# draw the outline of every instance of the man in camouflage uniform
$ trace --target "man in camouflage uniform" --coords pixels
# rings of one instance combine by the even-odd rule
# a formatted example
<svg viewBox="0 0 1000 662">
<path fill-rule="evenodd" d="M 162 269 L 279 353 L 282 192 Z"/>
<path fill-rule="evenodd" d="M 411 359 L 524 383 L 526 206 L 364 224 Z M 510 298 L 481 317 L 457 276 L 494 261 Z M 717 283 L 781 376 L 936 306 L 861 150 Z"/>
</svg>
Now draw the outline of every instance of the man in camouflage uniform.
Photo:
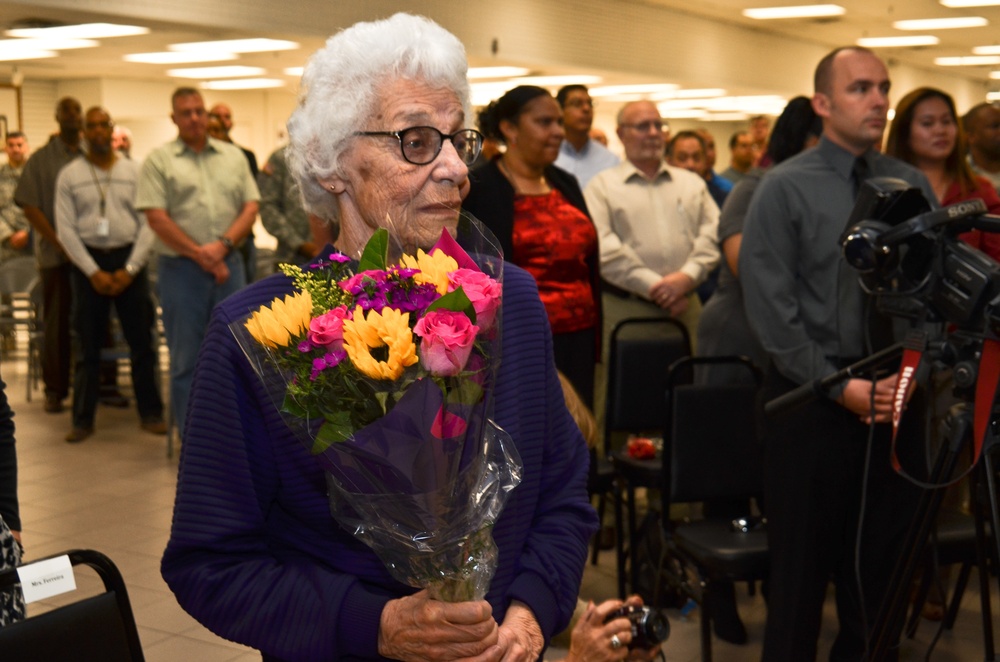
<svg viewBox="0 0 1000 662">
<path fill-rule="evenodd" d="M 7 135 L 4 149 L 8 158 L 7 163 L 0 167 L 0 263 L 13 257 L 33 254 L 30 240 L 30 225 L 22 209 L 14 203 L 14 193 L 28 156 L 28 146 L 26 137 L 20 132 L 12 132 Z"/>
<path fill-rule="evenodd" d="M 272 154 L 258 177 L 258 187 L 260 191 L 260 216 L 265 229 L 278 240 L 275 252 L 275 267 L 282 263 L 298 264 L 316 256 L 323 245 L 314 240 L 309 216 L 302 206 L 300 190 L 289 172 L 286 160 L 286 147 L 281 147 Z M 329 222 L 332 242 L 337 237 L 339 224 L 336 219 Z"/>
</svg>

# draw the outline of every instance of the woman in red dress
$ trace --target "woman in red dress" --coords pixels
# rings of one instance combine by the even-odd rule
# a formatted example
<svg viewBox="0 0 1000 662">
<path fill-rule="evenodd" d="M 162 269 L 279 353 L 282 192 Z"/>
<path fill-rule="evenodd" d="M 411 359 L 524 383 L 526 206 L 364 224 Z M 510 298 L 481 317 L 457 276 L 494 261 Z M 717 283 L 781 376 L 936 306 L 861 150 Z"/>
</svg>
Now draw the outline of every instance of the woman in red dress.
<svg viewBox="0 0 1000 662">
<path fill-rule="evenodd" d="M 964 132 L 959 122 L 954 102 L 950 95 L 936 88 L 922 87 L 909 92 L 898 104 L 886 146 L 886 153 L 916 166 L 927 176 L 942 206 L 972 199 L 983 199 L 990 214 L 1000 214 L 1000 198 L 990 182 L 974 174 L 966 158 L 967 146 Z M 1000 234 L 975 230 L 959 235 L 966 242 L 1000 262 Z"/>
<path fill-rule="evenodd" d="M 556 367 L 567 377 L 589 408 L 593 406 L 594 368 L 599 352 L 600 314 L 598 240 L 576 177 L 554 166 L 564 135 L 561 110 L 547 89 L 520 85 L 493 102 L 481 118 L 481 132 L 506 144 L 506 151 L 470 174 L 471 190 L 462 207 L 484 222 L 499 239 L 506 259 L 533 274 L 550 321 Z"/>
</svg>

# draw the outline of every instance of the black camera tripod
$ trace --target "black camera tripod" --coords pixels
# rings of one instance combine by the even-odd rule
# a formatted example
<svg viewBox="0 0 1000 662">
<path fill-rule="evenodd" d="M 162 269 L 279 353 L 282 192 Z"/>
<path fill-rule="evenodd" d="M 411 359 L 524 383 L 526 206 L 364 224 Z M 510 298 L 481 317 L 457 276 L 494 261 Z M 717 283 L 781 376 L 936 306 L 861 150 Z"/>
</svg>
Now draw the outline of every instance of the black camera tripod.
<svg viewBox="0 0 1000 662">
<path fill-rule="evenodd" d="M 913 579 L 923 560 L 928 541 L 944 495 L 944 489 L 953 474 L 959 456 L 973 444 L 977 434 L 982 435 L 981 457 L 971 473 L 982 606 L 985 658 L 986 662 L 1000 662 L 995 652 L 987 566 L 987 559 L 1000 560 L 1000 506 L 997 493 L 995 455 L 1000 445 L 1000 406 L 998 402 L 997 367 L 1000 363 L 1000 344 L 995 339 L 971 343 L 978 347 L 979 364 L 966 360 L 955 366 L 956 383 L 965 384 L 963 402 L 954 408 L 947 419 L 948 439 L 939 450 L 929 477 L 929 488 L 922 492 L 903 545 L 901 558 L 894 568 L 880 609 L 870 634 L 869 649 L 863 659 L 867 662 L 882 662 L 890 650 L 897 646 L 905 619 Z M 804 385 L 765 404 L 765 413 L 771 416 L 823 395 L 831 387 L 851 377 L 862 377 L 879 367 L 898 358 L 906 349 L 914 349 L 914 341 L 888 347 L 829 376 Z M 945 363 L 955 363 L 958 353 L 953 339 L 938 344 L 930 353 Z M 984 505 L 988 505 L 991 539 L 986 534 Z M 978 421 L 971 402 L 981 409 Z M 968 342 L 961 352 L 969 353 Z M 992 382 L 983 388 L 984 379 Z M 919 342 L 920 352 L 926 343 Z"/>
<path fill-rule="evenodd" d="M 923 490 L 902 549 L 902 556 L 895 567 L 869 640 L 870 647 L 865 659 L 874 662 L 884 660 L 887 652 L 897 645 L 906 615 L 913 578 L 923 562 L 931 532 L 945 491 L 943 487 Z M 997 560 L 1000 556 L 1000 510 L 997 493 L 995 455 L 1000 446 L 995 417 L 987 426 L 979 461 L 970 474 L 972 499 L 976 536 L 976 551 L 979 574 L 984 649 L 986 662 L 998 662 L 995 650 L 989 586 L 988 559 Z M 944 485 L 950 480 L 960 455 L 968 450 L 974 440 L 973 407 L 968 401 L 955 406 L 949 414 L 945 426 L 949 433 L 947 440 L 940 448 L 930 475 L 931 485 Z M 977 406 L 991 407 L 993 403 L 976 403 Z M 986 529 L 987 515 L 990 526 L 989 537 Z"/>
</svg>

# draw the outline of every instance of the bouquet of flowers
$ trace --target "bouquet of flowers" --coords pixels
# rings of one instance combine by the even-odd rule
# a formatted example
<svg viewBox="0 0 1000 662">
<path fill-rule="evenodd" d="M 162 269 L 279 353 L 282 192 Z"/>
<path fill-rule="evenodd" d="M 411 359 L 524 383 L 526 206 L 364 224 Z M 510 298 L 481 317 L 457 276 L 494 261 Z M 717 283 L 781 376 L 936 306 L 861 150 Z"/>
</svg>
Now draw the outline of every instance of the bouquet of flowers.
<svg viewBox="0 0 1000 662">
<path fill-rule="evenodd" d="M 511 490 L 520 482 L 520 462 L 509 436 L 492 422 L 492 395 L 499 359 L 502 280 L 502 260 L 491 236 L 475 220 L 463 217 L 459 225 L 459 244 L 446 229 L 430 251 L 417 250 L 390 264 L 388 232 L 377 230 L 357 262 L 338 252 L 323 256 L 305 269 L 283 264 L 282 271 L 293 279 L 295 292 L 261 307 L 230 327 L 286 422 L 298 433 L 327 472 L 332 514 L 343 527 L 372 547 L 396 579 L 448 601 L 482 599 L 495 572 L 497 551 L 490 532 Z"/>
</svg>

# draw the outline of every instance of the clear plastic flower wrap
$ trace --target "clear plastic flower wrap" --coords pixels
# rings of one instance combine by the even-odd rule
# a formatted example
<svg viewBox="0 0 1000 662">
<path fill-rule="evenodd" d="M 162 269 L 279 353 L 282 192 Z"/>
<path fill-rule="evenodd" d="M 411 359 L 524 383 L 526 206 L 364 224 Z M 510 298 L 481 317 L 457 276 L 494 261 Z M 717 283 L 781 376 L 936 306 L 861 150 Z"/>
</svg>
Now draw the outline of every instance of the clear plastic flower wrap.
<svg viewBox="0 0 1000 662">
<path fill-rule="evenodd" d="M 483 598 L 498 564 L 491 532 L 511 490 L 520 482 L 521 463 L 510 437 L 492 421 L 494 388 L 499 364 L 503 260 L 494 237 L 477 220 L 463 214 L 454 236 L 446 229 L 428 251 L 402 246 L 384 230 L 377 230 L 358 261 L 338 253 L 323 255 L 306 268 L 282 265 L 282 270 L 294 280 L 294 292 L 265 305 L 229 327 L 287 424 L 302 439 L 326 471 L 332 514 L 339 524 L 371 547 L 396 579 L 448 602 Z"/>
</svg>

